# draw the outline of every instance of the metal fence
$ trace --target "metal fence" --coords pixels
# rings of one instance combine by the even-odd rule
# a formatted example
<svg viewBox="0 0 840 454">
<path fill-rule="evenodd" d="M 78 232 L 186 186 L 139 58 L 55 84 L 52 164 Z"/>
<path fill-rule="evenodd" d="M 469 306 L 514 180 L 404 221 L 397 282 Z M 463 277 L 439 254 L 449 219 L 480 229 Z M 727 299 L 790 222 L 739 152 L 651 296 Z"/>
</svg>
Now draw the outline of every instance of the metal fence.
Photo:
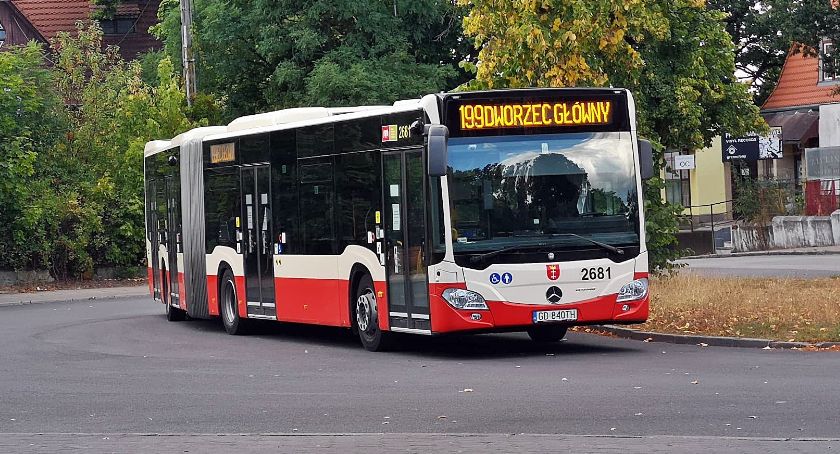
<svg viewBox="0 0 840 454">
<path fill-rule="evenodd" d="M 727 243 L 731 243 L 731 226 L 734 222 L 733 209 L 733 200 L 727 200 L 708 204 L 692 205 L 684 207 L 689 212 L 681 214 L 680 219 L 681 232 L 678 236 L 680 247 L 690 249 L 695 254 L 713 254 L 718 249 L 727 247 Z"/>
</svg>

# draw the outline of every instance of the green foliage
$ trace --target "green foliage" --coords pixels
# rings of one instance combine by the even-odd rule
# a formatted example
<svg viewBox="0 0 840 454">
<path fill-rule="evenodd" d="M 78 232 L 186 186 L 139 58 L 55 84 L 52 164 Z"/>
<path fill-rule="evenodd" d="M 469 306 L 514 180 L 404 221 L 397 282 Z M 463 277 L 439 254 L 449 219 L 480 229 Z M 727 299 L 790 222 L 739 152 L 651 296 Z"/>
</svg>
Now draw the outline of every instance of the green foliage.
<svg viewBox="0 0 840 454">
<path fill-rule="evenodd" d="M 746 86 L 735 80 L 734 46 L 724 27 L 724 13 L 707 8 L 702 0 L 574 0 L 563 2 L 528 0 L 461 0 L 471 6 L 463 28 L 480 50 L 475 79 L 467 88 L 537 86 L 564 86 L 587 85 L 627 87 L 636 98 L 639 132 L 655 144 L 655 162 L 659 170 L 664 167 L 664 149 L 697 149 L 710 145 L 712 138 L 725 132 L 736 134 L 765 130 L 766 125 L 760 117 Z M 658 177 L 644 184 L 650 266 L 653 272 L 670 270 L 672 260 L 680 256 L 676 238 L 680 208 L 662 200 L 661 192 L 664 182 Z"/>
<path fill-rule="evenodd" d="M 41 50 L 34 45 L 0 53 L 0 148 L 3 154 L 0 167 L 0 221 L 5 227 L 0 234 L 6 253 L 0 256 L 0 268 L 48 268 L 56 278 L 89 276 L 95 265 L 130 267 L 141 263 L 144 256 L 143 152 L 145 143 L 153 138 L 172 137 L 188 129 L 207 124 L 207 120 L 192 121 L 188 115 L 206 115 L 218 120 L 221 110 L 219 102 L 205 95 L 191 110 L 187 108 L 175 68 L 168 58 L 149 59 L 158 61 L 155 82 L 144 82 L 140 63 L 122 61 L 116 48 L 102 49 L 102 32 L 95 23 L 88 25 L 78 24 L 77 34 L 59 33 L 52 42 L 51 65 L 48 70 Z"/>
<path fill-rule="evenodd" d="M 428 0 L 385 2 L 378 0 L 321 0 L 310 2 L 283 0 L 194 0 L 194 39 L 199 91 L 213 93 L 226 100 L 230 117 L 274 109 L 312 105 L 350 105 L 392 102 L 397 99 L 417 96 L 455 86 L 465 80 L 465 72 L 457 70 L 457 64 L 468 51 L 460 52 L 469 46 L 460 39 L 461 9 L 446 1 Z M 159 12 L 161 23 L 152 30 L 165 44 L 165 52 L 174 61 L 180 61 L 181 44 L 180 15 L 177 0 L 163 0 Z"/>
<path fill-rule="evenodd" d="M 122 0 L 91 0 L 91 3 L 98 8 L 92 15 L 92 19 L 112 19 L 116 13 L 117 8 L 122 2 Z"/>
<path fill-rule="evenodd" d="M 43 65 L 43 52 L 39 45 L 31 43 L 26 46 L 12 48 L 0 53 L 0 226 L 0 243 L 5 251 L 0 256 L 0 268 L 41 267 L 48 263 L 49 253 L 46 234 L 42 224 L 43 210 L 37 203 L 41 189 L 50 187 L 48 183 L 36 180 L 41 150 L 52 147 L 59 137 L 63 120 L 59 100 L 52 89 L 53 77 Z"/>
</svg>

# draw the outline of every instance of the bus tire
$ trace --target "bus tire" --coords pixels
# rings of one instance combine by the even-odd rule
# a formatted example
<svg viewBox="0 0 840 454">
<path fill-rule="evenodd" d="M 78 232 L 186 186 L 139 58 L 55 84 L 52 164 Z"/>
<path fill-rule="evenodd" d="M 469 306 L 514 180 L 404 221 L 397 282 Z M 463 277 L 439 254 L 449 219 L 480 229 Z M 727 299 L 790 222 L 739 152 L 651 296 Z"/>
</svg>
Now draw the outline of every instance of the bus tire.
<svg viewBox="0 0 840 454">
<path fill-rule="evenodd" d="M 186 320 L 186 311 L 178 308 L 173 307 L 168 300 L 165 304 L 167 320 L 173 322 L 178 321 L 182 321 Z"/>
<path fill-rule="evenodd" d="M 353 318 L 352 322 L 359 335 L 359 337 L 364 348 L 369 351 L 381 351 L 387 348 L 389 337 L 389 333 L 385 333 L 379 328 L 376 304 L 376 298 L 372 279 L 367 273 L 359 279 L 354 293 Z"/>
<path fill-rule="evenodd" d="M 227 333 L 233 335 L 240 335 L 247 334 L 248 321 L 240 317 L 238 313 L 238 300 L 236 286 L 233 274 L 228 268 L 221 277 L 219 288 L 219 293 L 220 313 L 223 325 Z"/>
<path fill-rule="evenodd" d="M 528 328 L 527 333 L 532 340 L 536 342 L 543 342 L 547 343 L 552 342 L 557 342 L 564 338 L 569 327 L 562 325 L 545 325 L 543 326 L 539 326 Z"/>
<path fill-rule="evenodd" d="M 168 277 L 165 266 L 161 266 L 162 282 L 162 293 L 161 297 L 165 306 L 165 312 L 167 320 L 171 322 L 186 320 L 186 312 L 178 308 L 173 307 L 171 304 L 170 286 Z"/>
</svg>

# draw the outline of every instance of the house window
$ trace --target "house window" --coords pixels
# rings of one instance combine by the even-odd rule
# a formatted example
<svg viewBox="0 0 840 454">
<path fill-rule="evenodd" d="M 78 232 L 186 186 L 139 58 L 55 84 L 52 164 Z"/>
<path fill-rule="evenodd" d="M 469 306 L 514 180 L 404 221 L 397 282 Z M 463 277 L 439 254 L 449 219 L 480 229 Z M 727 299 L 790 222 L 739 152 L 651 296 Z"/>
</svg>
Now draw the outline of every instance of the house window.
<svg viewBox="0 0 840 454">
<path fill-rule="evenodd" d="M 826 41 L 821 43 L 820 56 L 820 82 L 831 82 L 840 81 L 838 77 L 838 60 L 834 52 L 833 43 Z"/>
<path fill-rule="evenodd" d="M 6 32 L 1 22 L 0 25 L 0 47 L 3 45 L 6 39 Z"/>
<path fill-rule="evenodd" d="M 675 170 L 674 157 L 683 154 L 689 154 L 686 152 L 673 151 L 665 153 L 666 168 L 665 171 L 665 179 L 666 199 L 669 203 L 682 205 L 683 207 L 687 207 L 691 206 L 690 187 L 689 170 Z"/>
<path fill-rule="evenodd" d="M 100 25 L 104 34 L 107 35 L 123 35 L 135 32 L 136 18 L 114 18 L 112 19 L 104 19 L 100 21 Z"/>
</svg>

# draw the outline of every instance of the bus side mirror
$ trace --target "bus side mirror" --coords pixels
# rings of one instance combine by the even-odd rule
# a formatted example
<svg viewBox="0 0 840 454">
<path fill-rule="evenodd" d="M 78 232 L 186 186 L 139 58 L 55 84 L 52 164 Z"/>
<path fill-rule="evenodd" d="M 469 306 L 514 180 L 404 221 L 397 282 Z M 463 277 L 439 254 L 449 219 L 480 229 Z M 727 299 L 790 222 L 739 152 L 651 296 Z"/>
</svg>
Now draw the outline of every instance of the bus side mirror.
<svg viewBox="0 0 840 454">
<path fill-rule="evenodd" d="M 436 177 L 445 176 L 447 173 L 447 166 L 448 154 L 447 150 L 448 132 L 448 127 L 441 125 L 427 125 L 427 143 L 428 171 L 429 176 Z"/>
<path fill-rule="evenodd" d="M 651 142 L 643 139 L 638 139 L 638 148 L 640 168 L 640 176 L 642 180 L 648 180 L 654 177 L 654 173 L 653 152 Z"/>
</svg>

